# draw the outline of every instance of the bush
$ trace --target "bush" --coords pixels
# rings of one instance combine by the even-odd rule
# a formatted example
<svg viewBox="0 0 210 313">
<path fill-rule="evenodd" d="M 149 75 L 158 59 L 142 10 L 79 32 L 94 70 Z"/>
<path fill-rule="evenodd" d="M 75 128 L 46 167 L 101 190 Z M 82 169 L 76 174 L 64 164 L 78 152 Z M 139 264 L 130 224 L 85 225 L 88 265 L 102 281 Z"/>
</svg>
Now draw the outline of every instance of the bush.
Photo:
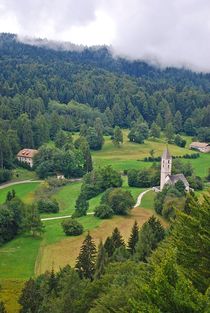
<svg viewBox="0 0 210 313">
<path fill-rule="evenodd" d="M 99 217 L 99 218 L 104 219 L 112 217 L 114 213 L 112 209 L 112 207 L 111 209 L 108 205 L 104 204 L 100 204 L 99 206 L 95 208 L 95 212 L 94 216 Z"/>
<path fill-rule="evenodd" d="M 66 219 L 61 223 L 63 230 L 67 236 L 77 236 L 83 233 L 84 230 L 82 224 L 80 224 L 77 220 L 70 218 L 68 219 Z"/>
<path fill-rule="evenodd" d="M 130 192 L 128 191 L 126 191 L 120 188 L 109 188 L 102 197 L 101 200 L 101 204 L 105 204 L 111 208 L 116 215 L 124 215 L 128 214 L 128 211 L 133 207 L 135 203 L 133 198 Z"/>
<path fill-rule="evenodd" d="M 181 137 L 180 135 L 176 135 L 174 141 L 177 146 L 181 147 L 185 147 L 186 143 L 186 140 Z"/>
<path fill-rule="evenodd" d="M 203 190 L 204 185 L 202 179 L 198 176 L 191 176 L 187 178 L 188 181 L 190 185 L 190 187 L 194 189 L 195 190 Z"/>
<path fill-rule="evenodd" d="M 46 199 L 42 199 L 37 202 L 37 206 L 40 213 L 55 213 L 59 212 L 59 205 L 57 201 L 55 200 Z"/>
</svg>

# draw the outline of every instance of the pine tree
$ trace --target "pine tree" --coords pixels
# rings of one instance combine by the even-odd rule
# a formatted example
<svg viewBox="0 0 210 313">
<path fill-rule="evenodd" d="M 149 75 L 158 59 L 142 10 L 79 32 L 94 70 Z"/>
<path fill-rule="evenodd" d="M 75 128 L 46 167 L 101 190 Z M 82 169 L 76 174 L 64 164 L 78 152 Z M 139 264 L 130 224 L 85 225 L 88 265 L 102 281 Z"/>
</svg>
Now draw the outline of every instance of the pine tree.
<svg viewBox="0 0 210 313">
<path fill-rule="evenodd" d="M 121 234 L 118 228 L 116 227 L 113 231 L 111 238 L 111 239 L 113 243 L 113 245 L 115 249 L 120 247 L 121 246 L 125 246 L 125 243 Z"/>
<path fill-rule="evenodd" d="M 137 221 L 135 221 L 131 231 L 131 233 L 130 237 L 128 241 L 128 251 L 132 254 L 134 254 L 136 250 L 136 245 L 138 241 L 138 234 L 139 230 L 138 226 Z"/>
<path fill-rule="evenodd" d="M 53 268 L 52 269 L 49 277 L 48 284 L 48 293 L 55 292 L 56 295 L 57 291 L 58 281 Z"/>
<path fill-rule="evenodd" d="M 106 240 L 104 245 L 105 249 L 108 254 L 109 257 L 111 257 L 116 249 L 122 246 L 126 247 L 125 246 L 125 243 L 121 234 L 118 228 L 117 227 L 113 230 L 111 238 L 109 236 Z"/>
<path fill-rule="evenodd" d="M 98 248 L 98 252 L 96 261 L 95 276 L 93 276 L 97 279 L 99 279 L 105 272 L 105 268 L 107 261 L 107 255 L 106 250 L 101 240 Z"/>
<path fill-rule="evenodd" d="M 91 280 L 92 281 L 94 277 L 95 269 L 96 249 L 96 248 L 95 244 L 90 235 L 89 232 L 88 233 L 81 247 L 79 255 L 76 262 L 75 268 L 81 278 L 86 278 Z"/>
<path fill-rule="evenodd" d="M 113 142 L 113 143 L 116 147 L 120 147 L 120 144 L 124 143 L 123 142 L 123 135 L 122 131 L 119 126 L 116 126 L 114 130 L 114 134 L 112 142 Z"/>
<path fill-rule="evenodd" d="M 114 250 L 112 241 L 110 237 L 107 237 L 107 238 L 104 244 L 104 247 L 108 255 L 109 258 L 112 254 L 113 254 Z"/>
<path fill-rule="evenodd" d="M 38 287 L 36 283 L 33 279 L 29 279 L 25 284 L 20 297 L 19 300 L 19 302 L 21 305 L 22 306 L 20 312 L 21 313 L 38 312 L 39 306 L 42 300 L 42 296 Z"/>
</svg>

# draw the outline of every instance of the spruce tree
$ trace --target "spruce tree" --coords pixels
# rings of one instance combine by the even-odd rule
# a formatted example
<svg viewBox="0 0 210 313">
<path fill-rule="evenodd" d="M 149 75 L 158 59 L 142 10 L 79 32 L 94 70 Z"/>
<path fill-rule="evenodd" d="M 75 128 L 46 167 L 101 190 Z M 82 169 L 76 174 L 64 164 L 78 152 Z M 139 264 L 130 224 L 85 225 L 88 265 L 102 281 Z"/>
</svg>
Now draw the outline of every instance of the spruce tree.
<svg viewBox="0 0 210 313">
<path fill-rule="evenodd" d="M 88 231 L 88 233 L 81 247 L 79 255 L 76 262 L 75 268 L 81 278 L 86 278 L 91 280 L 92 281 L 94 277 L 95 269 L 96 249 L 96 247 L 94 241 L 93 241 L 91 236 Z"/>
<path fill-rule="evenodd" d="M 118 228 L 116 227 L 113 231 L 111 238 L 114 248 L 115 249 L 120 247 L 121 246 L 125 246 L 125 243 L 121 234 Z"/>
<path fill-rule="evenodd" d="M 130 237 L 128 241 L 128 251 L 132 254 L 134 254 L 136 250 L 136 245 L 138 241 L 138 234 L 139 230 L 138 226 L 137 221 L 135 221 L 132 228 Z"/>
<path fill-rule="evenodd" d="M 96 261 L 95 276 L 93 276 L 97 279 L 99 279 L 105 272 L 105 268 L 107 261 L 107 253 L 105 248 L 101 240 L 98 248 L 98 252 Z"/>
<path fill-rule="evenodd" d="M 108 257 L 112 256 L 112 255 L 114 251 L 114 249 L 112 241 L 110 237 L 107 237 L 107 238 L 104 244 L 104 247 L 108 255 Z"/>
<path fill-rule="evenodd" d="M 126 247 L 125 246 L 125 243 L 121 234 L 120 233 L 118 228 L 117 227 L 113 230 L 111 238 L 109 236 L 106 240 L 104 245 L 105 249 L 108 254 L 109 257 L 111 257 L 116 249 L 122 246 Z"/>
</svg>

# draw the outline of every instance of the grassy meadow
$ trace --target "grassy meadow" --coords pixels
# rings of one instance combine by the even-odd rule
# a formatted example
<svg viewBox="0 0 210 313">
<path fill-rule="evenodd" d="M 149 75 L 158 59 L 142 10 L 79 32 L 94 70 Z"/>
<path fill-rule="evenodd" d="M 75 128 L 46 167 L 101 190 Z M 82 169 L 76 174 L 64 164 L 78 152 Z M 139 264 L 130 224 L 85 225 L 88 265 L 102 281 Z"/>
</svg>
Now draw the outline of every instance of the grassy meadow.
<svg viewBox="0 0 210 313">
<path fill-rule="evenodd" d="M 7 194 L 10 191 L 15 190 L 17 197 L 19 197 L 24 203 L 29 204 L 33 202 L 35 196 L 35 192 L 38 188 L 40 185 L 40 183 L 38 182 L 32 182 L 28 183 L 22 183 L 4 188 L 5 189 L 0 189 L 0 204 L 2 204 L 5 202 Z"/>
</svg>

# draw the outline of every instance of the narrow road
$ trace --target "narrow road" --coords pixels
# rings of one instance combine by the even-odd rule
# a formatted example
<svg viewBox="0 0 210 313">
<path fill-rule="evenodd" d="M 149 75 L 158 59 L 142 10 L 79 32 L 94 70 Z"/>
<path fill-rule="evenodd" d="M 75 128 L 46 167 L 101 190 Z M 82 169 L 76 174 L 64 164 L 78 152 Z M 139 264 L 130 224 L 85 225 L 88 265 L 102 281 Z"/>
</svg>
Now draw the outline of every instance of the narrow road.
<svg viewBox="0 0 210 313">
<path fill-rule="evenodd" d="M 0 189 L 4 189 L 4 188 L 19 184 L 29 183 L 33 183 L 40 182 L 40 183 L 44 181 L 45 180 L 23 180 L 21 181 L 17 181 L 8 183 L 4 183 L 0 185 Z M 82 178 L 72 178 L 74 179 L 69 179 L 68 181 L 69 183 L 74 182 L 82 181 Z"/>
<path fill-rule="evenodd" d="M 53 217 L 46 218 L 42 218 L 41 221 L 47 221 L 61 219 L 70 218 L 73 216 L 71 215 L 67 215 L 63 216 Z M 88 212 L 87 215 L 94 215 L 94 212 Z"/>
<path fill-rule="evenodd" d="M 42 218 L 41 221 L 45 221 L 56 220 L 61 219 L 70 218 L 73 216 L 71 215 L 66 215 L 64 216 L 51 217 L 47 218 Z M 137 199 L 137 201 L 134 207 L 134 208 L 140 206 L 141 202 L 142 199 L 145 194 L 151 190 L 153 189 L 149 189 L 141 193 L 140 194 Z M 88 212 L 87 215 L 94 215 L 94 212 Z"/>
<path fill-rule="evenodd" d="M 140 206 L 143 196 L 148 192 L 152 190 L 151 188 L 149 189 L 148 189 L 141 193 L 140 194 L 137 199 L 137 201 L 134 207 L 135 208 Z"/>
<path fill-rule="evenodd" d="M 42 180 L 22 180 L 24 181 L 19 181 L 8 183 L 7 183 L 0 185 L 0 189 L 4 189 L 4 188 L 19 184 L 31 183 L 42 182 Z"/>
</svg>

